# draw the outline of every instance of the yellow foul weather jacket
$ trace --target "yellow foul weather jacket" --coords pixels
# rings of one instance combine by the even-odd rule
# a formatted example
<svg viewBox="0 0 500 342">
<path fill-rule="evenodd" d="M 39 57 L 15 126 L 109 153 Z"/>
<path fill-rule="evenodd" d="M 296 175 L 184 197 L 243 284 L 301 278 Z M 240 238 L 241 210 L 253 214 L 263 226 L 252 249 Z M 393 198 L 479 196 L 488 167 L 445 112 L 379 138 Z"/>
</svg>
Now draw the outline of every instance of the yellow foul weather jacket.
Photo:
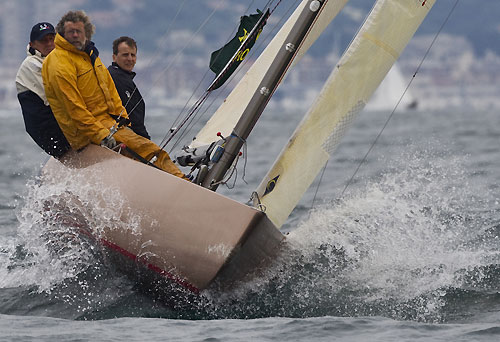
<svg viewBox="0 0 500 342">
<path fill-rule="evenodd" d="M 110 132 L 110 128 L 117 122 L 110 115 L 121 116 L 128 119 L 127 114 L 108 70 L 102 63 L 99 57 L 79 50 L 57 33 L 55 43 L 55 49 L 45 58 L 42 69 L 42 75 L 46 95 L 56 119 L 73 150 L 79 150 L 92 143 L 98 145 Z M 117 142 L 124 143 L 143 158 L 150 160 L 153 156 L 157 157 L 155 165 L 165 171 L 182 178 L 187 178 L 171 160 L 168 154 L 148 139 L 136 134 L 130 128 L 122 127 L 113 135 Z"/>
<path fill-rule="evenodd" d="M 78 150 L 86 146 L 90 143 L 99 144 L 108 134 L 115 121 L 109 114 L 118 116 L 121 112 L 123 117 L 128 118 L 109 72 L 98 56 L 93 66 L 89 54 L 79 50 L 57 33 L 55 40 L 56 47 L 45 59 L 42 70 L 45 91 L 55 117 L 73 149 Z"/>
</svg>

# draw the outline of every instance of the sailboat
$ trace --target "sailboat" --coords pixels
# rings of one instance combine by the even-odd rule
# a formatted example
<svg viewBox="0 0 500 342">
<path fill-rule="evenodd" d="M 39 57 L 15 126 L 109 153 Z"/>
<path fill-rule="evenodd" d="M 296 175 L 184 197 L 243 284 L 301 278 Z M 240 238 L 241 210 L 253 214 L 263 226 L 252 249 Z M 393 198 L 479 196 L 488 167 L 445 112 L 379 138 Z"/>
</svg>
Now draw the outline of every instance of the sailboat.
<svg viewBox="0 0 500 342">
<path fill-rule="evenodd" d="M 396 105 L 403 110 L 407 110 L 416 109 L 418 105 L 418 101 L 407 89 L 407 83 L 399 66 L 396 62 L 390 70 L 367 104 L 365 109 L 369 111 L 389 111 L 394 109 Z"/>
<path fill-rule="evenodd" d="M 69 155 L 60 163 L 52 158 L 43 168 L 43 181 L 58 183 L 69 169 L 75 170 L 90 188 L 104 187 L 117 192 L 127 205 L 116 221 L 131 222 L 131 216 L 137 225 L 133 230 L 119 222 L 109 224 L 97 231 L 91 226 L 80 225 L 82 229 L 116 254 L 131 273 L 146 272 L 195 293 L 215 285 L 229 287 L 254 275 L 265 268 L 286 242 L 285 236 L 279 230 L 327 160 L 352 120 L 363 108 L 411 38 L 436 0 L 377 0 L 364 23 L 330 75 L 319 95 L 262 181 L 252 194 L 249 204 L 239 202 L 217 193 L 217 189 L 234 167 L 239 154 L 254 126 L 284 76 L 300 59 L 328 25 L 342 9 L 348 0 L 303 0 L 280 30 L 195 138 L 178 159 L 180 163 L 192 165 L 198 172 L 196 182 L 188 182 L 99 146 L 91 145 L 80 152 Z M 102 194 L 96 201 L 106 207 L 106 200 Z"/>
</svg>

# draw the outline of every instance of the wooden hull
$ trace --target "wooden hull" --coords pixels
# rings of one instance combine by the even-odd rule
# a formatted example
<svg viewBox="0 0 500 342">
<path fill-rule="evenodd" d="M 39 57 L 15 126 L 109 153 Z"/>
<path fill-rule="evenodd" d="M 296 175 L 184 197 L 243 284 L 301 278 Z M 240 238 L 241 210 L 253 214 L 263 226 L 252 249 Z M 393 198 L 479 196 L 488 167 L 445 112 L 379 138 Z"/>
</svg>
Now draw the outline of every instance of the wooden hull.
<svg viewBox="0 0 500 342">
<path fill-rule="evenodd" d="M 82 151 L 65 156 L 63 164 L 51 158 L 42 170 L 43 182 L 56 182 L 67 174 L 67 167 L 78 169 L 78 173 L 84 177 L 89 186 L 104 186 L 118 193 L 131 210 L 122 216 L 135 215 L 140 217 L 139 229 L 128 229 L 109 226 L 90 232 L 106 246 L 130 260 L 147 267 L 151 271 L 173 281 L 194 292 L 207 288 L 216 278 L 220 278 L 220 283 L 225 287 L 261 267 L 277 250 L 284 237 L 269 220 L 264 213 L 209 190 L 123 156 L 104 148 L 95 145 L 91 145 Z M 101 199 L 96 199 L 97 203 L 106 203 Z"/>
</svg>

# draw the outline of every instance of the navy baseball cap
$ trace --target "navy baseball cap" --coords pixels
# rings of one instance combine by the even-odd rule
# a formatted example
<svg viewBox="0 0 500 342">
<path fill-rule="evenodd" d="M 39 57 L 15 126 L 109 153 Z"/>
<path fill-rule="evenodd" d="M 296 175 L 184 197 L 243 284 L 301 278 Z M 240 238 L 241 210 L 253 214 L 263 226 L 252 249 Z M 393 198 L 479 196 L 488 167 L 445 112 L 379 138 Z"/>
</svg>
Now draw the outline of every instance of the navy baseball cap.
<svg viewBox="0 0 500 342">
<path fill-rule="evenodd" d="M 56 33 L 54 28 L 53 25 L 47 22 L 42 22 L 33 26 L 30 36 L 30 42 L 33 42 L 37 40 L 41 40 L 45 35 L 50 34 L 54 34 Z"/>
</svg>

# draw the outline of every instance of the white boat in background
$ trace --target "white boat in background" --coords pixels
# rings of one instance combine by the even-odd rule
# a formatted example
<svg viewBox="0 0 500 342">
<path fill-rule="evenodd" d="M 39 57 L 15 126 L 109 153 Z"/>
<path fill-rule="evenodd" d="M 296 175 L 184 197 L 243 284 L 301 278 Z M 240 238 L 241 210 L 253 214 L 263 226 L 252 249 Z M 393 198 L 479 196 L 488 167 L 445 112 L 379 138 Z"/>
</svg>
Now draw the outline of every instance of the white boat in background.
<svg viewBox="0 0 500 342">
<path fill-rule="evenodd" d="M 407 90 L 410 78 L 405 79 L 397 62 L 395 63 L 373 95 L 367 104 L 364 110 L 371 111 L 392 111 L 398 104 L 398 108 L 402 110 L 416 109 L 418 105 L 416 98 Z"/>
<path fill-rule="evenodd" d="M 69 154 L 61 163 L 52 158 L 43 169 L 44 183 L 56 183 L 68 175 L 68 170 L 79 170 L 82 191 L 111 188 L 126 202 L 126 208 L 116 220 L 98 230 L 85 222 L 78 226 L 117 254 L 123 256 L 121 265 L 132 273 L 145 269 L 193 292 L 198 292 L 211 286 L 229 287 L 250 277 L 266 266 L 279 251 L 285 237 L 279 230 L 326 162 L 352 120 L 363 108 L 411 38 L 436 0 L 377 0 L 366 20 L 334 69 L 314 103 L 272 167 L 251 196 L 253 206 L 237 202 L 215 192 L 231 173 L 238 159 L 238 155 L 251 131 L 287 71 L 298 61 L 335 16 L 341 11 L 347 0 L 303 0 L 288 20 L 220 107 L 179 158 L 180 162 L 190 164 L 197 173 L 196 184 L 185 181 L 101 147 L 90 145 L 84 151 Z M 97 194 L 95 201 L 105 207 L 107 203 L 104 194 Z M 131 216 L 137 225 L 136 229 L 130 229 Z M 71 193 L 76 198 L 80 197 L 78 193 Z"/>
</svg>

